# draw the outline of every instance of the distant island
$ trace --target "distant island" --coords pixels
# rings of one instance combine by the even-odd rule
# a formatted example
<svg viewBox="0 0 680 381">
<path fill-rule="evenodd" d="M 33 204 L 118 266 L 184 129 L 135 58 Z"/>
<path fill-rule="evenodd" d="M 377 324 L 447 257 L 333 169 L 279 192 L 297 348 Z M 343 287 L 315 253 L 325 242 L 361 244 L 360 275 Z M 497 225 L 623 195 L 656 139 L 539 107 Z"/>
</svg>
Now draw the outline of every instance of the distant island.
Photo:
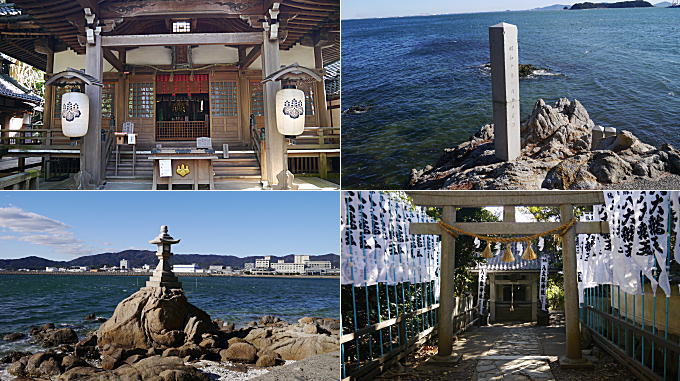
<svg viewBox="0 0 680 381">
<path fill-rule="evenodd" d="M 533 11 L 545 11 L 558 10 L 569 9 L 569 5 L 559 4 L 555 4 L 553 5 L 542 7 L 531 9 Z"/>
<path fill-rule="evenodd" d="M 99 254 L 79 257 L 69 261 L 55 261 L 34 256 L 16 259 L 0 259 L 0 269 L 11 270 L 29 269 L 34 270 L 43 270 L 47 267 L 65 268 L 78 267 L 99 268 L 103 266 L 118 266 L 121 260 L 126 260 L 131 268 L 150 264 L 154 268 L 158 261 L 154 251 L 146 250 L 125 250 L 120 252 Z M 230 266 L 237 268 L 243 268 L 246 263 L 254 263 L 258 257 L 238 257 L 230 255 L 177 254 L 170 258 L 173 264 L 196 264 L 202 268 L 208 268 L 215 265 Z M 330 261 L 333 267 L 339 267 L 339 256 L 335 254 L 326 254 L 324 255 L 310 255 L 310 259 L 317 261 Z M 293 261 L 295 256 L 291 254 L 286 256 L 271 256 L 272 263 L 282 259 L 286 262 Z"/>
<path fill-rule="evenodd" d="M 608 3 L 595 3 L 587 2 L 574 4 L 570 9 L 571 10 L 591 9 L 608 8 L 635 8 L 650 7 L 654 7 L 652 4 L 646 1 L 622 1 L 624 2 Z"/>
<path fill-rule="evenodd" d="M 656 7 L 660 7 L 667 8 L 672 6 L 673 4 L 671 2 L 665 1 L 663 2 L 661 2 L 653 5 Z"/>
</svg>

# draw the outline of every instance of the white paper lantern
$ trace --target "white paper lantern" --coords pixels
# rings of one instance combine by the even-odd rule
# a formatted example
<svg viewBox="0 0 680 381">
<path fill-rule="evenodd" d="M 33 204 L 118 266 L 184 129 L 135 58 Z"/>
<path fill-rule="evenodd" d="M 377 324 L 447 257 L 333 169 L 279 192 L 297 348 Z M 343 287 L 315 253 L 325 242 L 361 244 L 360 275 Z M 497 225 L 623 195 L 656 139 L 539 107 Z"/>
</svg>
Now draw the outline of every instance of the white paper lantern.
<svg viewBox="0 0 680 381">
<path fill-rule="evenodd" d="M 78 92 L 69 92 L 62 95 L 61 114 L 61 119 L 62 131 L 65 136 L 74 138 L 85 136 L 88 130 L 89 114 L 89 99 L 86 94 Z"/>
<path fill-rule="evenodd" d="M 305 124 L 305 95 L 302 90 L 291 88 L 278 90 L 276 97 L 277 121 L 277 128 L 280 133 L 287 136 L 296 136 L 303 133 Z"/>
</svg>

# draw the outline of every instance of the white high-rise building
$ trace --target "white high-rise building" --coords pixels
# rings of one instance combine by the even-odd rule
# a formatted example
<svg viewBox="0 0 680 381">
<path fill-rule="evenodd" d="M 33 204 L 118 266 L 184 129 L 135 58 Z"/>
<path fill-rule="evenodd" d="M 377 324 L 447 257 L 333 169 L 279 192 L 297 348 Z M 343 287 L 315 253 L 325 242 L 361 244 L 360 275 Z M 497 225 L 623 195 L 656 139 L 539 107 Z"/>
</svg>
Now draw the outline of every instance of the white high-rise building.
<svg viewBox="0 0 680 381">
<path fill-rule="evenodd" d="M 129 270 L 128 264 L 128 260 L 124 259 L 123 258 L 120 262 L 120 266 L 119 266 L 121 271 L 125 271 Z"/>
</svg>

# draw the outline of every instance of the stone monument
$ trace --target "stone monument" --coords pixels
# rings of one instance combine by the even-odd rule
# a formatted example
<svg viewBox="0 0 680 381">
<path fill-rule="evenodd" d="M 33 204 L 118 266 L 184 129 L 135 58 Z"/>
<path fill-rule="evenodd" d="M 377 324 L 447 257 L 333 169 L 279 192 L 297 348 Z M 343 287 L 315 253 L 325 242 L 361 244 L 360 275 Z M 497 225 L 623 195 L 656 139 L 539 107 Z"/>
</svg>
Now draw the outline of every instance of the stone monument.
<svg viewBox="0 0 680 381">
<path fill-rule="evenodd" d="M 491 65 L 493 112 L 494 132 L 494 141 L 496 157 L 504 161 L 513 161 L 520 155 L 520 115 L 519 76 L 518 31 L 516 26 L 508 23 L 500 23 L 489 28 L 490 55 Z"/>
<path fill-rule="evenodd" d="M 169 257 L 172 256 L 171 245 L 179 243 L 180 239 L 176 240 L 168 234 L 168 227 L 164 225 L 160 227 L 160 234 L 148 243 L 157 245 L 157 250 L 156 255 L 159 259 L 159 262 L 152 276 L 146 283 L 146 287 L 163 287 L 181 289 L 181 284 L 173 272 L 169 261 Z"/>
</svg>

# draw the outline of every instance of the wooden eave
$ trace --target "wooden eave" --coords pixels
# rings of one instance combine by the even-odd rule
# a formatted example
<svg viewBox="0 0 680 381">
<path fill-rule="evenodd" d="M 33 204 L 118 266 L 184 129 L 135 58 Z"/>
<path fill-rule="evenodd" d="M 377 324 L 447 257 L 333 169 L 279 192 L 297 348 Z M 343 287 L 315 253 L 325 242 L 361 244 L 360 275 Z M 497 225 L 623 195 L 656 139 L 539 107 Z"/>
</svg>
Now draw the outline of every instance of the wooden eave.
<svg viewBox="0 0 680 381">
<path fill-rule="evenodd" d="M 167 26 L 170 19 L 184 17 L 199 21 L 191 23 L 205 33 L 220 32 L 247 32 L 262 31 L 261 26 L 256 23 L 250 25 L 239 17 L 244 15 L 261 21 L 265 19 L 266 10 L 271 6 L 272 0 L 233 0 L 229 8 L 222 12 L 215 10 L 223 6 L 210 0 L 201 1 L 205 6 L 206 11 L 196 8 L 186 8 L 194 0 L 188 0 L 183 4 L 172 4 L 154 0 L 146 0 L 150 7 L 147 11 L 143 9 L 145 2 L 138 0 L 14 0 L 15 5 L 31 18 L 32 26 L 27 29 L 40 34 L 33 37 L 51 37 L 57 39 L 79 54 L 83 54 L 86 48 L 79 43 L 79 36 L 84 36 L 85 32 L 84 7 L 96 8 L 104 21 L 117 24 L 112 31 L 102 33 L 106 35 L 117 35 L 149 33 L 156 34 L 168 33 Z M 285 37 L 280 46 L 282 50 L 287 50 L 298 44 L 310 45 L 313 35 L 323 34 L 334 34 L 336 48 L 327 45 L 324 49 L 326 63 L 339 60 L 339 32 L 340 0 L 281 0 L 279 20 L 281 21 L 281 35 Z M 4 49 L 0 43 L 0 51 L 12 51 L 21 53 L 28 63 L 44 69 L 46 58 L 36 52 L 37 58 L 26 52 L 34 49 L 29 46 L 30 38 L 22 43 L 5 44 Z M 155 10 L 168 8 L 175 6 L 177 13 L 160 14 Z M 244 12 L 238 13 L 239 6 L 244 8 Z M 121 13 L 131 17 L 118 17 Z"/>
</svg>

